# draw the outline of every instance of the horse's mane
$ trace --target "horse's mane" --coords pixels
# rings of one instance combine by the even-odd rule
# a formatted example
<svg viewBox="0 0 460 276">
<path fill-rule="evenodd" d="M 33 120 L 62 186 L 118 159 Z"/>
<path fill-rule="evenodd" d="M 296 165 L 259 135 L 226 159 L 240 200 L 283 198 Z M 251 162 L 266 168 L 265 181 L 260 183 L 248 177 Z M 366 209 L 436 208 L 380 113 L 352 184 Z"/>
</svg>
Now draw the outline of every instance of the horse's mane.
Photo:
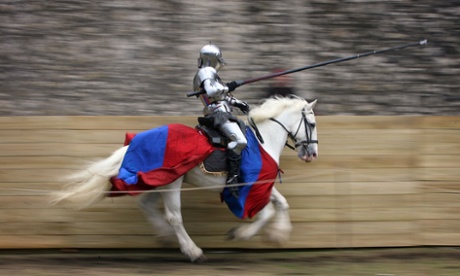
<svg viewBox="0 0 460 276">
<path fill-rule="evenodd" d="M 286 97 L 276 96 L 265 99 L 260 105 L 255 107 L 250 110 L 249 116 L 253 119 L 255 123 L 259 122 L 275 117 L 287 109 L 296 109 L 300 110 L 305 106 L 306 100 L 300 97 L 293 95 L 289 96 L 291 97 Z"/>
</svg>

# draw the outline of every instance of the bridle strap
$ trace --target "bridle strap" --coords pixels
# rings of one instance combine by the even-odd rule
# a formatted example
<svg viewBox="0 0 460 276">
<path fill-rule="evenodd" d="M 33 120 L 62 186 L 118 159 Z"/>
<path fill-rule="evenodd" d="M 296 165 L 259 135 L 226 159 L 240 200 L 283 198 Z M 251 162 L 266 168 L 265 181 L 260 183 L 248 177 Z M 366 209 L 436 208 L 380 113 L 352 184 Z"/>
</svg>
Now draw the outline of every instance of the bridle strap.
<svg viewBox="0 0 460 276">
<path fill-rule="evenodd" d="M 295 136 L 282 124 L 282 123 L 277 120 L 273 118 L 270 118 L 271 121 L 275 122 L 281 126 L 288 134 L 288 138 L 289 138 L 294 141 L 295 144 L 296 142 Z M 291 146 L 286 140 L 285 146 L 293 150 L 295 150 L 296 146 Z M 300 124 L 299 127 L 297 131 L 296 130 L 296 134 L 300 128 Z"/>
<path fill-rule="evenodd" d="M 303 119 L 299 124 L 295 133 L 293 134 L 280 122 L 274 118 L 270 118 L 270 120 L 275 122 L 281 126 L 288 134 L 288 138 L 289 138 L 295 143 L 294 147 L 290 145 L 289 144 L 287 140 L 285 145 L 291 149 L 295 150 L 296 147 L 300 146 L 304 146 L 314 143 L 318 144 L 318 140 L 313 140 L 311 139 L 313 130 L 313 127 L 309 127 L 307 126 L 308 124 L 305 113 L 305 112 L 304 108 L 301 113 L 302 115 L 302 119 Z M 303 120 L 305 126 L 305 130 L 306 140 L 301 141 L 297 142 L 296 136 L 300 130 L 302 123 Z"/>
<path fill-rule="evenodd" d="M 316 143 L 317 145 L 318 141 L 319 140 L 311 140 L 313 130 L 314 126 L 310 126 L 310 127 L 307 126 L 308 124 L 305 113 L 305 112 L 304 108 L 301 113 L 302 115 L 302 119 L 303 119 L 299 124 L 295 133 L 296 134 L 293 134 L 287 129 L 285 125 L 284 125 L 279 121 L 273 118 L 270 118 L 271 121 L 275 122 L 281 126 L 288 134 L 288 138 L 289 138 L 293 141 L 295 145 L 291 146 L 286 140 L 285 146 L 293 150 L 298 147 L 301 146 L 305 147 L 306 146 L 310 144 Z M 250 126 L 254 129 L 255 133 L 262 145 L 264 142 L 263 138 L 259 131 L 257 126 L 253 119 L 249 116 L 249 122 Z M 298 142 L 297 141 L 296 137 L 300 130 L 303 121 L 304 122 L 305 128 L 305 130 L 306 140 L 305 140 Z"/>
</svg>

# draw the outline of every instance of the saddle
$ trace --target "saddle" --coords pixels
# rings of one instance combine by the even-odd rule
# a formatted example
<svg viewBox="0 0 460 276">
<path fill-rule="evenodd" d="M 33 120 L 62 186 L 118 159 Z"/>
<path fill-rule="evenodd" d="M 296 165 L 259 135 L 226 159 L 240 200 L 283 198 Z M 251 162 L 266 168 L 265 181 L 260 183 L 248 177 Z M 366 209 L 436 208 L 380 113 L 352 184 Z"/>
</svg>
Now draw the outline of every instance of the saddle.
<svg viewBox="0 0 460 276">
<path fill-rule="evenodd" d="M 227 146 L 228 142 L 228 138 L 210 126 L 211 120 L 207 120 L 210 118 L 200 117 L 198 119 L 199 123 L 196 127 L 197 130 L 205 136 L 207 137 L 210 144 L 216 148 L 204 161 L 200 163 L 200 168 L 204 173 L 211 174 L 217 176 L 223 176 L 227 175 L 227 159 L 225 150 Z"/>
<path fill-rule="evenodd" d="M 216 123 L 215 118 L 211 117 L 199 117 L 198 122 L 199 124 L 195 127 L 198 131 L 208 138 L 209 143 L 216 148 L 200 165 L 201 170 L 206 173 L 218 176 L 222 176 L 227 175 L 227 157 L 226 150 L 229 139 L 223 134 L 219 131 L 215 129 Z M 238 121 L 240 127 L 245 126 L 243 122 Z"/>
</svg>

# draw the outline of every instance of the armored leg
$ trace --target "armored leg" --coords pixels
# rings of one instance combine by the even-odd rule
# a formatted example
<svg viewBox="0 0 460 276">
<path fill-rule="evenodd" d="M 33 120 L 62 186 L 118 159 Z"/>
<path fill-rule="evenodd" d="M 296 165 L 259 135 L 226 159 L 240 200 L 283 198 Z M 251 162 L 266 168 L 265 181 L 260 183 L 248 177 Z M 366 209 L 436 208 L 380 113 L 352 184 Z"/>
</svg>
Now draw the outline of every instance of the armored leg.
<svg viewBox="0 0 460 276">
<path fill-rule="evenodd" d="M 227 185 L 231 185 L 239 183 L 240 168 L 241 158 L 241 151 L 247 146 L 247 141 L 245 136 L 236 122 L 226 121 L 222 126 L 222 131 L 229 137 L 231 141 L 228 145 L 227 154 L 227 160 L 228 176 L 226 181 Z M 229 186 L 228 188 L 234 197 L 239 198 L 239 187 L 235 186 Z"/>
<path fill-rule="evenodd" d="M 240 183 L 239 182 L 240 168 L 241 159 L 241 155 L 232 150 L 227 150 L 227 162 L 228 174 L 226 184 L 231 186 L 227 187 L 231 193 L 235 198 L 239 198 L 239 187 L 232 185 Z"/>
</svg>

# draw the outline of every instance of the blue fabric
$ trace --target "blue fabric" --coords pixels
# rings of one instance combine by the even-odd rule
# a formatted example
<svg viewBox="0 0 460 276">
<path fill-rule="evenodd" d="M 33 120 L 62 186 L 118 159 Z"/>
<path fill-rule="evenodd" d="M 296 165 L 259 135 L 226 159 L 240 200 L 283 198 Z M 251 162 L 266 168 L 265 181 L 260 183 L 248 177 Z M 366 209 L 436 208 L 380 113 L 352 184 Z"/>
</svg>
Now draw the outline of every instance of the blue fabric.
<svg viewBox="0 0 460 276">
<path fill-rule="evenodd" d="M 247 184 L 239 187 L 239 198 L 233 197 L 228 189 L 229 188 L 225 188 L 222 194 L 224 200 L 227 204 L 232 213 L 234 213 L 237 217 L 241 218 L 245 217 L 245 204 L 250 191 L 254 183 L 258 180 L 260 172 L 263 166 L 261 156 L 258 140 L 250 128 L 246 128 L 246 132 L 247 144 L 246 148 L 242 151 L 242 155 L 240 173 L 240 177 L 242 182 Z"/>
<path fill-rule="evenodd" d="M 121 166 L 118 177 L 130 185 L 133 185 L 137 183 L 138 179 L 137 172 L 147 172 L 153 170 L 162 166 L 164 161 L 166 147 L 168 135 L 168 125 L 138 133 L 131 141 Z"/>
</svg>

